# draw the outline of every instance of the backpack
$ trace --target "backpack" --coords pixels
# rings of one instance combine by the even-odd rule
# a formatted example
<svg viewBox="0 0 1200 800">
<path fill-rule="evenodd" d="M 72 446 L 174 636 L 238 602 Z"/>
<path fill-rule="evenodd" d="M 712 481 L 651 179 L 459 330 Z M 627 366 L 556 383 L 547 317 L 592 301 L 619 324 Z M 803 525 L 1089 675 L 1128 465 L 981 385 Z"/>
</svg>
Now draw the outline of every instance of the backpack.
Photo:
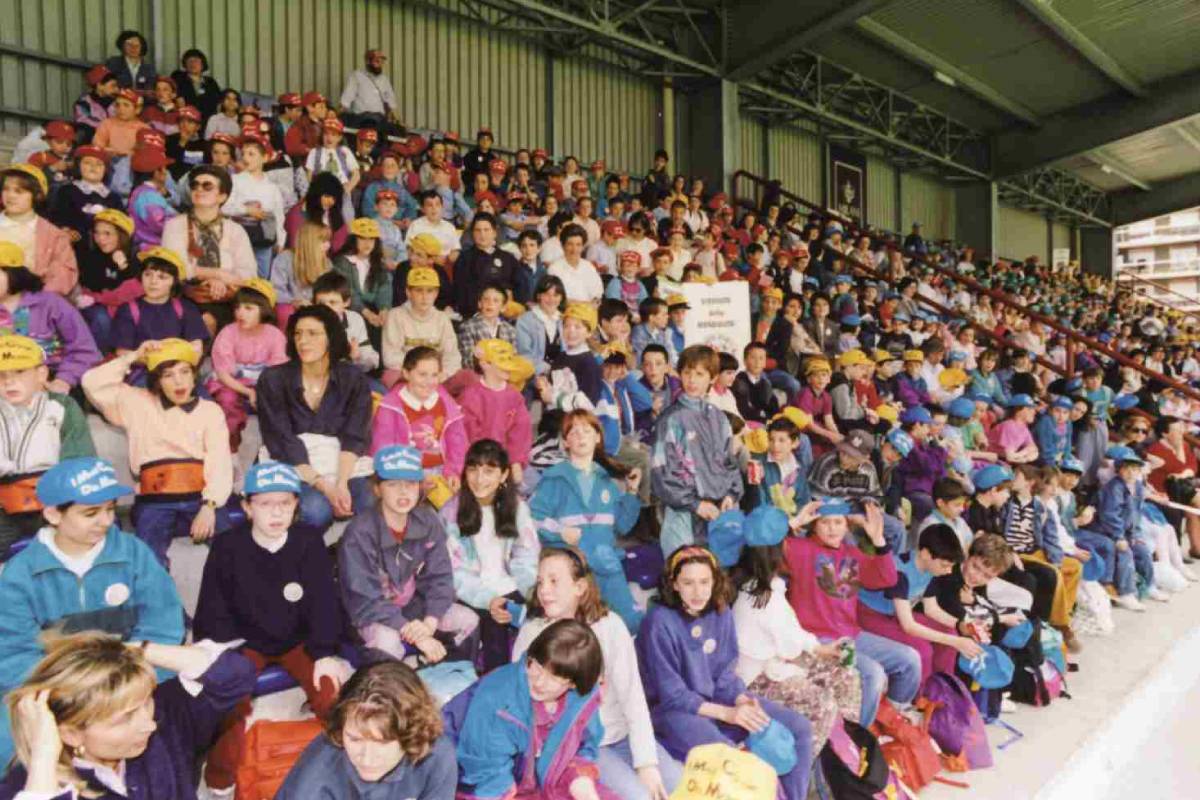
<svg viewBox="0 0 1200 800">
<path fill-rule="evenodd" d="M 894 800 L 902 796 L 876 737 L 860 724 L 838 717 L 818 758 L 825 783 L 833 800 L 875 800 L 879 798 Z"/>
<path fill-rule="evenodd" d="M 922 727 L 915 725 L 905 717 L 885 698 L 881 702 L 871 730 L 878 737 L 885 761 L 898 778 L 913 792 L 917 792 L 934 781 L 941 768 L 940 758 L 927 730 L 928 717 Z"/>
<path fill-rule="evenodd" d="M 932 674 L 925 684 L 922 698 L 916 703 L 927 715 L 927 728 L 931 737 L 941 749 L 941 763 L 947 770 L 957 772 L 990 767 L 994 763 L 985 728 L 985 723 L 968 690 L 956 677 L 939 672 Z"/>
<path fill-rule="evenodd" d="M 1048 705 L 1051 699 L 1045 689 L 1041 669 L 1046 660 L 1042 644 L 1043 638 L 1041 621 L 1031 620 L 1034 630 L 1027 643 L 1021 648 L 1007 648 L 1014 665 L 1013 676 L 1010 688 L 1013 701 L 1036 705 Z"/>
<path fill-rule="evenodd" d="M 252 725 L 246 734 L 244 750 L 236 771 L 236 800 L 271 800 L 302 753 L 324 730 L 322 723 L 314 719 L 295 721 L 259 720 Z"/>
<path fill-rule="evenodd" d="M 135 326 L 140 323 L 141 309 L 137 300 L 131 300 L 126 304 L 132 319 Z M 172 307 L 178 320 L 182 321 L 184 313 L 182 303 L 179 297 L 174 297 L 170 299 Z"/>
</svg>

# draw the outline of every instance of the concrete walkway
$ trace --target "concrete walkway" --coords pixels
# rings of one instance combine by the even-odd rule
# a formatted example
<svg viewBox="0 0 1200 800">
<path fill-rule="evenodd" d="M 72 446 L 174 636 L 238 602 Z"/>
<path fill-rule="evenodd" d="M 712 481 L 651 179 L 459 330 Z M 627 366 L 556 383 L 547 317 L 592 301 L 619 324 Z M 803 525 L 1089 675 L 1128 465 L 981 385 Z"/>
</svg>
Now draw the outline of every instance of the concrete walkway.
<svg viewBox="0 0 1200 800">
<path fill-rule="evenodd" d="M 1200 657 L 1200 584 L 1195 584 L 1166 604 L 1150 603 L 1147 614 L 1114 610 L 1117 629 L 1113 636 L 1084 638 L 1085 650 L 1077 657 L 1081 671 L 1068 675 L 1071 699 L 1059 699 L 1046 709 L 1022 705 L 1002 718 L 1025 735 L 1002 750 L 997 747 L 1012 736 L 997 724 L 988 727 L 996 762 L 993 769 L 947 775 L 971 784 L 968 790 L 933 784 L 921 792 L 921 800 L 1063 800 L 1135 798 L 1142 800 L 1200 797 L 1200 761 L 1194 756 L 1200 746 L 1200 673 L 1194 668 Z"/>
</svg>

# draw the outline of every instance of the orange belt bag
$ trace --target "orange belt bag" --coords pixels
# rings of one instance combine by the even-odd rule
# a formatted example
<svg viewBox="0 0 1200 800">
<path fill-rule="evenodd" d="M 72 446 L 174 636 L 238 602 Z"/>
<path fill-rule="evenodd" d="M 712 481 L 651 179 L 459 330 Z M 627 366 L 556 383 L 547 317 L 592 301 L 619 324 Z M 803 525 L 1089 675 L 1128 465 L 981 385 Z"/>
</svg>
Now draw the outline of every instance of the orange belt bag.
<svg viewBox="0 0 1200 800">
<path fill-rule="evenodd" d="M 40 511 L 43 507 L 36 494 L 36 486 L 41 474 L 20 476 L 10 480 L 0 483 L 0 506 L 6 514 L 16 514 Z"/>
<path fill-rule="evenodd" d="M 143 466 L 139 474 L 139 494 L 148 495 L 179 495 L 200 493 L 205 487 L 203 462 L 189 460 L 162 462 Z"/>
</svg>

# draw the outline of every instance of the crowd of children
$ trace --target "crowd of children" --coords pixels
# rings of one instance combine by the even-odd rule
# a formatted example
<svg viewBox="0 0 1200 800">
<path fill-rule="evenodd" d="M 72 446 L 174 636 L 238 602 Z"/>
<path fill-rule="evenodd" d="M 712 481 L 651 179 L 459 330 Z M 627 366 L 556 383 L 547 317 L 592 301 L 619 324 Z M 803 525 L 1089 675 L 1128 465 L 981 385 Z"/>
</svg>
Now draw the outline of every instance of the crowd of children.
<svg viewBox="0 0 1200 800">
<path fill-rule="evenodd" d="M 0 676 L 6 693 L 0 756 L 17 755 L 0 797 L 196 797 L 194 753 L 207 754 L 203 782 L 216 797 L 232 794 L 246 750 L 253 677 L 275 664 L 297 681 L 326 732 L 299 759 L 278 797 L 351 796 L 382 783 L 389 798 L 668 798 L 693 747 L 724 742 L 767 754 L 788 800 L 806 798 L 813 760 L 841 724 L 911 710 L 936 675 L 971 679 L 991 646 L 1029 658 L 1017 631 L 1032 628 L 1047 649 L 1078 655 L 1084 634 L 1111 630 L 1111 607 L 1137 612 L 1198 580 L 1188 565 L 1200 552 L 1196 457 L 1187 438 L 1200 416 L 1188 396 L 1100 354 L 1066 355 L 1062 340 L 1014 308 L 1056 318 L 1179 384 L 1200 381 L 1194 329 L 1093 277 L 1028 262 L 973 262 L 966 250 L 860 230 L 768 200 L 762 209 L 736 208 L 725 195 L 668 173 L 665 151 L 642 181 L 535 150 L 500 156 L 486 127 L 461 155 L 456 134 L 392 139 L 364 126 L 352 142 L 320 93 L 282 95 L 273 121 L 228 90 L 201 107 L 177 102 L 176 80 L 161 78 L 141 94 L 98 66 L 74 122 L 48 123 L 45 151 L 0 169 L 0 559 Z M 753 338 L 736 353 L 685 340 L 686 283 L 749 282 Z M 185 616 L 167 556 L 179 537 L 208 548 L 195 615 Z M 136 491 L 95 452 L 85 410 L 124 430 Z M 463 662 L 475 682 L 440 708 L 409 667 Z M 1027 695 L 1017 675 L 980 703 L 996 714 Z M 240 467 L 236 458 L 251 416 L 259 420 L 263 450 Z M 132 493 L 132 535 L 117 526 L 117 499 Z M 193 52 L 189 92 L 212 96 Z M 322 539 L 336 519 L 347 523 L 331 553 Z M 972 297 L 954 272 L 998 293 Z"/>
</svg>

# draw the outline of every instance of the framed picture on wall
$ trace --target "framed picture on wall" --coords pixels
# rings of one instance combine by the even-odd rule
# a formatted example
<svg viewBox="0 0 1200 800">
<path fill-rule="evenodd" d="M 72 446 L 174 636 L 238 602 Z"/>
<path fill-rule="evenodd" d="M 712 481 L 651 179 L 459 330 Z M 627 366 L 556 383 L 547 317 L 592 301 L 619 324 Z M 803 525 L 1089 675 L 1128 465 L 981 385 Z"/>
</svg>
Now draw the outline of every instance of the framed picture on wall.
<svg viewBox="0 0 1200 800">
<path fill-rule="evenodd" d="M 861 224 L 866 220 L 866 194 L 867 186 L 865 157 L 861 154 L 836 145 L 830 145 L 828 149 L 829 167 L 829 190 L 830 196 L 827 200 L 827 206 L 841 215 Z"/>
</svg>

